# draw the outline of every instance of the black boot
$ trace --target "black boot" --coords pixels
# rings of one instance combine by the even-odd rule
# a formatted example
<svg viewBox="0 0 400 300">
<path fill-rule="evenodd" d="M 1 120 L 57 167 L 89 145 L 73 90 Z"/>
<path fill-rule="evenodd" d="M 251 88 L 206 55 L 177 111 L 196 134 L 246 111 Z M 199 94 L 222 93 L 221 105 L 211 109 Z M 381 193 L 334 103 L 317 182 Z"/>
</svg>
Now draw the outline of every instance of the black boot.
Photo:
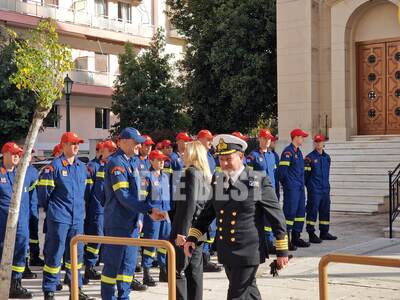
<svg viewBox="0 0 400 300">
<path fill-rule="evenodd" d="M 309 231 L 311 232 L 308 232 L 309 236 L 309 242 L 312 243 L 318 244 L 322 242 L 322 240 L 315 234 L 316 233 L 312 231 L 313 232 Z"/>
<path fill-rule="evenodd" d="M 144 291 L 148 289 L 148 286 L 139 282 L 139 281 L 134 278 L 133 279 L 131 285 L 131 290 L 136 291 Z"/>
<path fill-rule="evenodd" d="M 60 282 L 59 282 L 56 287 L 57 292 L 58 291 L 61 291 L 63 288 L 63 284 Z"/>
<path fill-rule="evenodd" d="M 12 279 L 11 282 L 9 293 L 9 299 L 14 299 L 18 298 L 23 299 L 32 299 L 33 297 L 32 293 L 27 290 L 26 288 L 22 287 L 21 280 L 22 279 Z"/>
<path fill-rule="evenodd" d="M 101 278 L 101 274 L 92 266 L 86 266 L 83 280 L 83 284 L 88 284 L 90 280 L 100 280 Z"/>
<path fill-rule="evenodd" d="M 55 299 L 54 292 L 45 292 L 44 295 L 44 300 L 53 300 Z"/>
<path fill-rule="evenodd" d="M 320 239 L 323 240 L 336 240 L 337 238 L 337 236 L 334 236 L 332 235 L 328 232 L 321 232 L 320 235 Z"/>
<path fill-rule="evenodd" d="M 80 288 L 79 291 L 79 300 L 95 300 L 95 298 L 92 298 L 84 293 Z M 72 299 L 71 294 L 69 298 L 70 300 Z"/>
<path fill-rule="evenodd" d="M 209 253 L 202 253 L 203 257 L 203 272 L 221 272 L 222 270 L 222 268 L 216 264 L 211 262 Z"/>
<path fill-rule="evenodd" d="M 24 273 L 23 271 L 22 278 L 25 279 L 35 279 L 37 278 L 37 274 L 32 272 L 30 268 L 29 267 L 28 260 L 30 259 L 26 258 L 26 263 Z"/>
<path fill-rule="evenodd" d="M 165 267 L 160 267 L 159 280 L 159 282 L 168 282 L 168 277 L 167 268 Z"/>
<path fill-rule="evenodd" d="M 292 232 L 292 241 L 293 245 L 294 245 L 300 248 L 306 248 L 310 246 L 310 243 L 306 242 L 302 239 L 300 237 L 300 233 Z"/>
<path fill-rule="evenodd" d="M 135 268 L 135 273 L 141 273 L 143 270 L 141 266 L 142 265 L 137 264 Z"/>
<path fill-rule="evenodd" d="M 148 268 L 143 268 L 143 284 L 144 284 L 150 287 L 153 287 L 157 285 L 156 283 L 150 274 L 150 269 Z"/>
<path fill-rule="evenodd" d="M 288 247 L 289 251 L 295 251 L 297 250 L 297 246 L 292 243 L 292 236 L 290 232 L 288 232 Z"/>
<path fill-rule="evenodd" d="M 44 266 L 44 260 L 39 257 L 38 255 L 31 255 L 30 258 L 30 265 L 33 266 Z"/>
</svg>

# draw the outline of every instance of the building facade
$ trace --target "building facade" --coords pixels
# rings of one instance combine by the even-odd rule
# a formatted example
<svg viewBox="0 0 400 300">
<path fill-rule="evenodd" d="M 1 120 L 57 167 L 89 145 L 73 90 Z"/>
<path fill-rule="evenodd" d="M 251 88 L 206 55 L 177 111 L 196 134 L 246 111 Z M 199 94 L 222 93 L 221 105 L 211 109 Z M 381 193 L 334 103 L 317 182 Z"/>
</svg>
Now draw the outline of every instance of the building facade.
<svg viewBox="0 0 400 300">
<path fill-rule="evenodd" d="M 166 6 L 164 0 L 0 0 L 0 22 L 16 31 L 23 36 L 28 29 L 34 28 L 40 19 L 50 17 L 57 21 L 58 31 L 60 35 L 60 41 L 71 47 L 74 64 L 74 69 L 67 74 L 74 82 L 71 98 L 71 130 L 76 132 L 85 139 L 85 143 L 81 147 L 83 154 L 88 153 L 94 146 L 97 140 L 109 137 L 109 128 L 116 119 L 110 110 L 114 82 L 119 72 L 118 61 L 118 55 L 124 51 L 125 42 L 131 42 L 138 51 L 148 46 L 155 31 L 159 26 L 165 30 L 167 43 L 166 52 L 173 53 L 177 60 L 183 52 L 184 43 L 180 36 L 172 29 L 168 20 L 165 15 Z M 66 113 L 65 96 L 55 103 L 53 110 L 61 117 L 58 122 L 51 123 L 47 122 L 45 130 L 39 134 L 35 148 L 40 153 L 49 154 L 66 128 L 65 117 Z"/>
</svg>

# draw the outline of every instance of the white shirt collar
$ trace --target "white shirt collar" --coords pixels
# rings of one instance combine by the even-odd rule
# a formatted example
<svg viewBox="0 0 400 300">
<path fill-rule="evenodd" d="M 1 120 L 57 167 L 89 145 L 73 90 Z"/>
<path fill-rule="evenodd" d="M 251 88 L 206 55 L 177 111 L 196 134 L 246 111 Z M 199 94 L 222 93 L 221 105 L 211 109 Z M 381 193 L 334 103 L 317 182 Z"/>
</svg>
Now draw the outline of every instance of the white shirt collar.
<svg viewBox="0 0 400 300">
<path fill-rule="evenodd" d="M 243 171 L 244 171 L 245 167 L 243 164 L 242 167 L 238 170 L 229 174 L 226 174 L 231 180 L 233 184 L 236 183 L 236 182 Z"/>
</svg>

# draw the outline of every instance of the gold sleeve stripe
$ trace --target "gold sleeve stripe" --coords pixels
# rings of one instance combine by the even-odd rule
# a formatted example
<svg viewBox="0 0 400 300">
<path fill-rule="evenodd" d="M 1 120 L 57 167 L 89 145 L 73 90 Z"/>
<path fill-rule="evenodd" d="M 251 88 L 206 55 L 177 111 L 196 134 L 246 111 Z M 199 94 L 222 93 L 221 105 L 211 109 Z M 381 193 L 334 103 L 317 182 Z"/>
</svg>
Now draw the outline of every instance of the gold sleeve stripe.
<svg viewBox="0 0 400 300">
<path fill-rule="evenodd" d="M 200 239 L 203 235 L 201 231 L 195 228 L 190 228 L 189 230 L 189 234 L 187 235 L 191 236 L 196 237 L 194 238 Z"/>
</svg>

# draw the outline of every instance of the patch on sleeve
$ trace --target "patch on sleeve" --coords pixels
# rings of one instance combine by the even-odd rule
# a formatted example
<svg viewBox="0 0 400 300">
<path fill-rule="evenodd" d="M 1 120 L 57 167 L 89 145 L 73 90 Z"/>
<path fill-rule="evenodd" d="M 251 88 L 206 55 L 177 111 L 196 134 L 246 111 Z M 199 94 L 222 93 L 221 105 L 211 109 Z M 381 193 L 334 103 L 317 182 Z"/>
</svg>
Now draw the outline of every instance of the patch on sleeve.
<svg viewBox="0 0 400 300">
<path fill-rule="evenodd" d="M 309 162 L 307 163 L 311 162 L 311 158 L 307 156 L 305 158 L 305 162 Z"/>
<path fill-rule="evenodd" d="M 125 172 L 125 169 L 124 168 L 120 166 L 117 166 L 113 168 L 111 172 L 111 174 L 118 175 L 119 175 Z"/>
<path fill-rule="evenodd" d="M 287 151 L 283 153 L 283 156 L 286 158 L 290 158 L 292 155 L 293 154 L 289 151 Z"/>
<path fill-rule="evenodd" d="M 49 173 L 54 171 L 54 167 L 51 165 L 49 166 L 44 169 L 44 173 L 48 174 Z"/>
</svg>

